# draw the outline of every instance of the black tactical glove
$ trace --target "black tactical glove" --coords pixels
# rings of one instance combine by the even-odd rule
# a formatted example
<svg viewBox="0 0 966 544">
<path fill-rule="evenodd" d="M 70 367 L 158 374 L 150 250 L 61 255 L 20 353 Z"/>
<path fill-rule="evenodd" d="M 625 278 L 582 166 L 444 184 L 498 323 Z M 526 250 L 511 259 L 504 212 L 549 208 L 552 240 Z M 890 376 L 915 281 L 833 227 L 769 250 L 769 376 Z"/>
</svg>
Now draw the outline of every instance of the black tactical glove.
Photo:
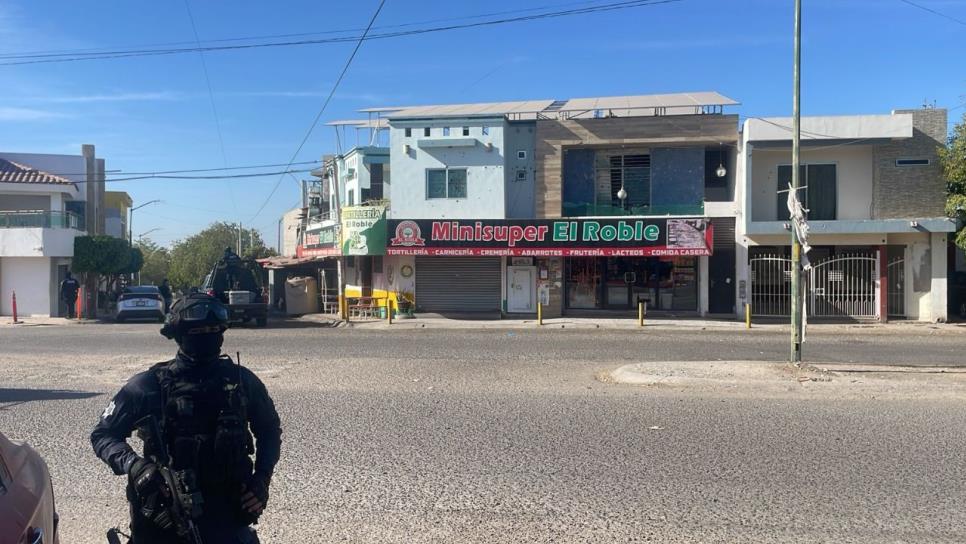
<svg viewBox="0 0 966 544">
<path fill-rule="evenodd" d="M 161 529 L 169 529 L 174 526 L 168 510 L 170 495 L 167 485 L 156 464 L 144 459 L 138 459 L 131 467 L 128 474 L 130 482 L 137 496 L 139 503 L 136 507 L 144 517 L 152 522 Z"/>
<path fill-rule="evenodd" d="M 244 517 L 251 523 L 257 523 L 258 518 L 264 510 L 267 504 L 269 497 L 270 476 L 254 473 L 242 487 L 241 505 Z"/>
</svg>

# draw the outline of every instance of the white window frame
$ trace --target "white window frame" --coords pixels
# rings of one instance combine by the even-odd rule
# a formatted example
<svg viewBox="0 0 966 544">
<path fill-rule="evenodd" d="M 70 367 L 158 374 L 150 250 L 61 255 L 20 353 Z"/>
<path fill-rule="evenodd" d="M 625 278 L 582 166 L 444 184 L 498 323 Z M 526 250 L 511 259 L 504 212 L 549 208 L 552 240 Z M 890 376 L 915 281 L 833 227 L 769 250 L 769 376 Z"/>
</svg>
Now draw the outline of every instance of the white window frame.
<svg viewBox="0 0 966 544">
<path fill-rule="evenodd" d="M 468 169 L 464 167 L 462 168 L 427 168 L 425 171 L 425 200 L 456 200 L 468 198 L 469 188 L 469 184 Z M 466 195 L 454 197 L 449 195 L 449 175 L 450 171 L 462 171 L 465 173 L 466 181 Z M 429 176 L 431 171 L 440 171 L 444 172 L 445 186 L 445 196 L 429 196 Z"/>
</svg>

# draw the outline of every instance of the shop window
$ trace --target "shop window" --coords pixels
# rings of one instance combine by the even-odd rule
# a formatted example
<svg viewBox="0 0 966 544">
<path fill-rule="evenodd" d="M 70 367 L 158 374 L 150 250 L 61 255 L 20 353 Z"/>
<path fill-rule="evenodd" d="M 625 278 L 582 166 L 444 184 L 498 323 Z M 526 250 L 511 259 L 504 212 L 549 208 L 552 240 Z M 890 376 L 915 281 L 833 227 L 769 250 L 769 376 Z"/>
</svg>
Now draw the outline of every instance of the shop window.
<svg viewBox="0 0 966 544">
<path fill-rule="evenodd" d="M 808 210 L 807 215 L 808 220 L 835 220 L 837 216 L 837 189 L 836 164 L 806 164 L 800 166 L 800 184 L 807 188 L 803 191 L 799 191 L 803 207 Z M 787 221 L 789 217 L 787 205 L 788 189 L 791 179 L 792 169 L 790 165 L 778 165 L 777 188 L 776 213 L 776 219 L 780 221 Z"/>
</svg>

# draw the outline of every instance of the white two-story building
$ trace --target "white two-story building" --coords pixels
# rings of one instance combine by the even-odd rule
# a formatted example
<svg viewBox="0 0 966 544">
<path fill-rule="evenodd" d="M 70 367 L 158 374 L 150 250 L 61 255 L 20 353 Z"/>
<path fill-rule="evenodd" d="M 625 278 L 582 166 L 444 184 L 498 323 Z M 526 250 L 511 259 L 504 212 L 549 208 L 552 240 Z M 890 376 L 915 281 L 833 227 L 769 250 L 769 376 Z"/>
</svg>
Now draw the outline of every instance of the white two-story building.
<svg viewBox="0 0 966 544">
<path fill-rule="evenodd" d="M 802 117 L 801 184 L 800 198 L 808 213 L 811 268 L 804 273 L 806 306 L 809 316 L 864 319 L 904 318 L 928 321 L 944 321 L 947 316 L 947 242 L 956 225 L 944 215 L 945 188 L 936 150 L 946 142 L 946 111 L 940 109 L 898 110 L 886 115 Z M 742 219 L 737 225 L 740 301 L 751 304 L 753 315 L 787 316 L 790 309 L 790 225 L 787 201 L 791 172 L 791 118 L 750 119 L 744 122 L 739 160 Z"/>
<path fill-rule="evenodd" d="M 103 211 L 97 203 L 103 202 L 103 183 L 93 183 L 103 177 L 103 160 L 94 158 L 94 146 L 83 146 L 83 154 L 78 156 L 14 153 L 0 153 L 0 315 L 11 315 L 13 296 L 15 292 L 19 315 L 58 316 L 67 315 L 59 296 L 59 285 L 68 271 L 75 237 L 103 228 Z"/>
</svg>

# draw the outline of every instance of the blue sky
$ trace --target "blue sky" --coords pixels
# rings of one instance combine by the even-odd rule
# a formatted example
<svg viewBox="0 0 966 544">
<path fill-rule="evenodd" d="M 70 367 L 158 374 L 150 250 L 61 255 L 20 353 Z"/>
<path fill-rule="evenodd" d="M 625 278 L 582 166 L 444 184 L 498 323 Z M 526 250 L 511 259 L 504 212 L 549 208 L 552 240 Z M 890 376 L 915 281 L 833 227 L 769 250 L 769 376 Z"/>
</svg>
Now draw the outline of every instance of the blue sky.
<svg viewBox="0 0 966 544">
<path fill-rule="evenodd" d="M 716 90 L 743 103 L 731 111 L 747 116 L 790 115 L 792 0 L 683 0 L 670 4 L 620 11 L 365 42 L 321 122 L 357 117 L 356 109 L 373 106 L 576 97 Z M 288 162 L 321 105 L 352 48 L 352 43 L 205 53 L 224 143 L 223 158 L 199 54 L 189 54 L 1 67 L 0 106 L 0 151 L 79 154 L 81 143 L 93 143 L 110 170 L 150 171 Z M 884 113 L 896 108 L 921 106 L 925 100 L 952 109 L 966 102 L 966 27 L 896 0 L 804 0 L 803 107 L 804 114 Z M 185 2 L 71 1 L 7 0 L 0 5 L 0 54 L 106 47 L 129 47 L 194 40 Z M 128 191 L 137 203 L 161 198 L 164 202 L 136 212 L 134 234 L 160 227 L 150 238 L 166 244 L 193 233 L 215 220 L 240 221 L 248 228 L 254 226 L 274 246 L 278 216 L 298 201 L 297 183 L 287 175 L 262 213 L 253 217 L 279 177 L 227 181 L 157 180 L 112 183 L 110 188 Z M 379 1 L 352 2 L 188 0 L 201 40 L 364 28 Z M 545 6 L 560 9 L 574 8 L 575 0 L 494 1 L 388 0 L 375 26 L 380 27 Z M 320 123 L 296 160 L 315 160 L 335 150 L 334 130 Z M 966 22 L 966 0 L 916 0 L 920 4 Z M 950 120 L 958 119 L 966 109 L 950 111 Z"/>
</svg>

